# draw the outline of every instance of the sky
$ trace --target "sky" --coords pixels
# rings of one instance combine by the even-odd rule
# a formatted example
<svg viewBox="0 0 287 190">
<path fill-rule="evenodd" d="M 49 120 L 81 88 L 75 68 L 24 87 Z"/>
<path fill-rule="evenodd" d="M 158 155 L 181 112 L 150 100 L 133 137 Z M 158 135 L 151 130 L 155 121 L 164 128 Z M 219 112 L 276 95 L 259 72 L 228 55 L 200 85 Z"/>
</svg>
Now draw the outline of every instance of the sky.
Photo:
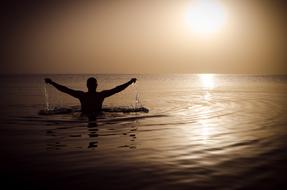
<svg viewBox="0 0 287 190">
<path fill-rule="evenodd" d="M 287 74 L 287 49 L 286 2 L 281 0 L 136 0 L 67 1 L 63 0 L 52 1 L 12 0 L 1 3 L 1 42 L 2 56 L 1 73 L 61 73 L 65 74 L 76 73 L 217 73 L 240 74 Z M 201 6 L 202 2 L 208 6 Z"/>
</svg>

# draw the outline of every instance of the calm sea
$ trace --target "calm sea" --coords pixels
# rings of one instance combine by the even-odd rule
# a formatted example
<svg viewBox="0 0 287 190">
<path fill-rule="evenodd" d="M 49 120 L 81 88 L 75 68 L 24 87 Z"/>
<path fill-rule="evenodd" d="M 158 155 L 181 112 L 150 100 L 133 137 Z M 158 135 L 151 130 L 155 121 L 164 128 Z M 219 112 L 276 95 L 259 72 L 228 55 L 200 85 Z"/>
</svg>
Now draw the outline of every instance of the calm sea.
<svg viewBox="0 0 287 190">
<path fill-rule="evenodd" d="M 2 186 L 7 185 L 11 188 L 21 186 L 26 188 L 49 189 L 238 189 L 287 189 L 287 116 L 287 76 L 217 75 L 108 75 L 98 75 L 25 75 L 1 76 L 0 86 L 1 92 L 0 128 L 1 174 Z M 141 105 L 149 109 L 149 113 L 135 112 L 106 112 L 95 122 L 90 123 L 77 112 L 66 114 L 38 115 L 39 111 L 48 108 L 79 108 L 79 101 L 56 90 L 52 87 L 44 84 L 43 78 L 49 77 L 59 83 L 75 89 L 86 90 L 86 79 L 91 76 L 98 78 L 99 90 L 108 89 L 125 82 L 134 77 L 138 79 L 137 83 L 129 87 L 124 91 L 107 99 L 104 103 L 104 107 L 132 109 Z"/>
</svg>

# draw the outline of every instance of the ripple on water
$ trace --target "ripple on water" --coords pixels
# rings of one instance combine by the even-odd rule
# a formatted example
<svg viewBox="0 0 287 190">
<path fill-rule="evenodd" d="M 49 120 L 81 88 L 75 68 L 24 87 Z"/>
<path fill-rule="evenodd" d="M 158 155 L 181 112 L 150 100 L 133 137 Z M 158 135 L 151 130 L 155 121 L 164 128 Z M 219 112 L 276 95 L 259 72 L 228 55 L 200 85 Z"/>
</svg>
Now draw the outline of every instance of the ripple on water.
<svg viewBox="0 0 287 190">
<path fill-rule="evenodd" d="M 153 88 L 148 97 L 144 98 L 145 103 L 150 109 L 150 113 L 108 113 L 100 118 L 95 122 L 90 122 L 76 114 L 44 115 L 33 115 L 15 112 L 0 130 L 4 140 L 8 142 L 4 148 L 16 150 L 21 146 L 21 153 L 25 152 L 29 158 L 37 161 L 32 163 L 27 159 L 21 162 L 38 170 L 57 171 L 68 179 L 74 177 L 79 184 L 92 184 L 93 180 L 90 176 L 96 176 L 103 181 L 116 184 L 129 183 L 134 180 L 132 187 L 136 189 L 170 188 L 179 189 L 250 189 L 250 184 L 260 185 L 264 181 L 285 180 L 284 175 L 287 160 L 285 140 L 287 136 L 285 128 L 287 122 L 286 113 L 287 109 L 285 93 L 266 90 L 233 88 L 227 89 L 218 88 L 210 89 L 194 88 L 190 89 L 177 87 L 165 89 L 164 93 L 155 87 L 148 85 L 147 89 Z M 27 107 L 23 103 L 22 110 L 30 110 L 35 108 Z M 38 111 L 41 105 L 35 104 Z M 49 167 L 44 165 L 50 162 Z M 8 139 L 16 139 L 14 142 Z"/>
</svg>

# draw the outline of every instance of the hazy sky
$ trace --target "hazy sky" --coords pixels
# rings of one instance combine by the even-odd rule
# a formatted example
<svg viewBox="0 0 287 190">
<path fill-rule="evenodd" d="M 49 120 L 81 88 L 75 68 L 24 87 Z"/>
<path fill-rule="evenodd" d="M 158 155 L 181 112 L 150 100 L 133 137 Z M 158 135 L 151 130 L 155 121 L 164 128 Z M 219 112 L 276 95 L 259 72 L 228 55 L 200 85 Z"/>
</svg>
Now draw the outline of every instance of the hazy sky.
<svg viewBox="0 0 287 190">
<path fill-rule="evenodd" d="M 2 54 L 1 73 L 154 73 L 238 73 L 269 74 L 287 74 L 287 38 L 286 13 L 287 7 L 285 1 L 273 0 L 177 0 L 113 0 L 91 1 L 31 1 L 18 0 L 7 3 L 1 6 L 2 40 Z M 216 8 L 198 13 L 205 15 L 208 23 L 215 31 L 202 31 L 203 25 L 200 20 L 200 16 L 196 16 L 197 28 L 195 28 L 189 16 L 198 10 L 192 9 L 197 1 L 216 2 Z M 224 23 L 216 27 L 218 17 L 224 15 Z"/>
</svg>

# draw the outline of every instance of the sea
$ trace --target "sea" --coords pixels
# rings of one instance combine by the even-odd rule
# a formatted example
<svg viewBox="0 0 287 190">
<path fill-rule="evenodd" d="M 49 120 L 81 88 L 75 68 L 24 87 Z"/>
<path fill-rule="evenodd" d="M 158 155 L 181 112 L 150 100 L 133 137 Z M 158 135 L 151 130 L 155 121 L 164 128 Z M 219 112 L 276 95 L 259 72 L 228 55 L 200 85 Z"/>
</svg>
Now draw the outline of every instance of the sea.
<svg viewBox="0 0 287 190">
<path fill-rule="evenodd" d="M 143 189 L 147 190 L 168 189 L 207 190 L 276 189 L 287 189 L 287 75 L 235 75 L 213 74 L 58 74 L 0 75 L 1 100 L 0 119 L 0 152 L 1 186 L 10 189 L 19 187 L 33 189 Z M 132 78 L 137 78 L 137 82 L 123 91 L 108 98 L 104 102 L 105 112 L 94 121 L 90 121 L 79 113 L 80 105 L 78 100 L 57 90 L 44 82 L 44 78 L 50 78 L 58 83 L 73 89 L 86 91 L 86 80 L 90 77 L 95 77 L 98 81 L 98 91 L 113 88 L 128 81 Z"/>
</svg>

